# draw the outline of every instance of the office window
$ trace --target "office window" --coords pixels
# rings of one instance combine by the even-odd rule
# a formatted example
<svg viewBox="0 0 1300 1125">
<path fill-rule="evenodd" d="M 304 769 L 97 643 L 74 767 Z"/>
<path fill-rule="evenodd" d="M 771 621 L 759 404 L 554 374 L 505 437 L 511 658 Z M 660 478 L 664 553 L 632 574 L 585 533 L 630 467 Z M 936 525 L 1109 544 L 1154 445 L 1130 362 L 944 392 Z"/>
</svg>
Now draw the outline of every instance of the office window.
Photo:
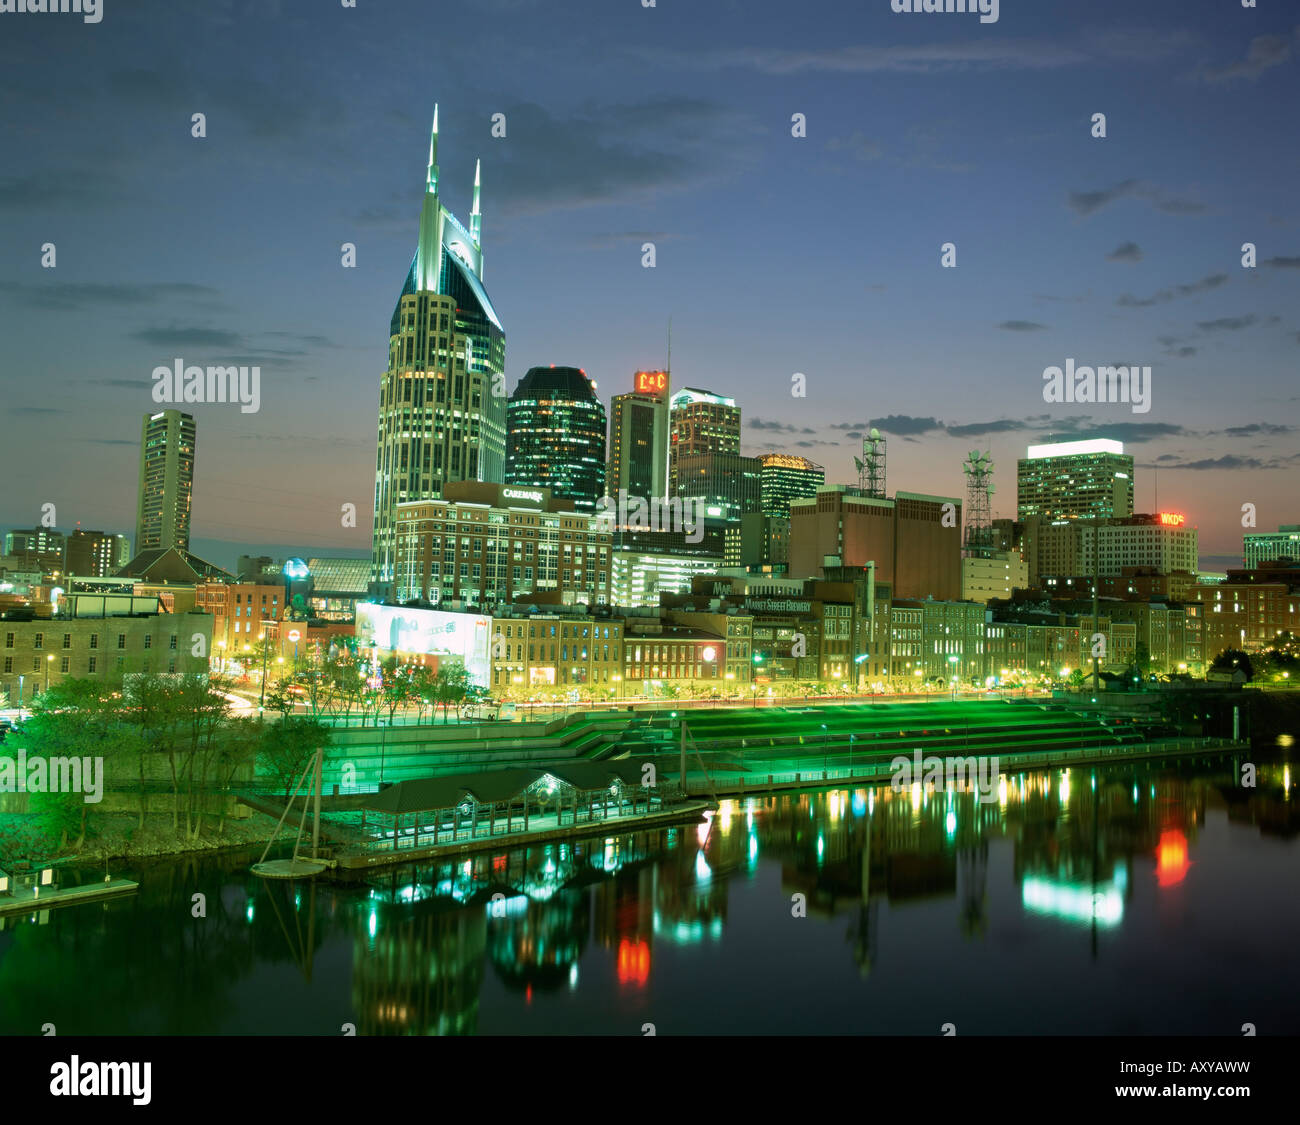
<svg viewBox="0 0 1300 1125">
<path fill-rule="evenodd" d="M 62 647 L 69 650 L 72 646 L 72 635 L 66 632 L 63 636 L 63 640 Z"/>
<path fill-rule="evenodd" d="M 66 656 L 62 656 L 60 664 L 60 671 L 65 674 L 70 671 L 70 657 Z"/>
<path fill-rule="evenodd" d="M 92 674 L 96 672 L 97 666 L 97 656 L 92 655 L 88 659 L 88 664 L 87 671 Z"/>
<path fill-rule="evenodd" d="M 34 648 L 38 650 L 43 648 L 43 633 L 36 633 L 34 636 Z"/>
</svg>

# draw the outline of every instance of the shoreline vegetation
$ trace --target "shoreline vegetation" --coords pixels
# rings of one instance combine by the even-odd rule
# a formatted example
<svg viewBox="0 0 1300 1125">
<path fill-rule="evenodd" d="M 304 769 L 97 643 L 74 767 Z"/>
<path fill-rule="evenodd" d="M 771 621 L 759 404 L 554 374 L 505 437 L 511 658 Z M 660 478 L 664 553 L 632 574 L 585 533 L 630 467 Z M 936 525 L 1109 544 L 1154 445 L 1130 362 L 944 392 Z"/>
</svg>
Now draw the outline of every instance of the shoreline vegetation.
<svg viewBox="0 0 1300 1125">
<path fill-rule="evenodd" d="M 16 873 L 48 867 L 90 866 L 115 862 L 173 858 L 190 855 L 196 856 L 263 846 L 273 839 L 275 820 L 258 812 L 246 820 L 228 822 L 226 834 L 206 835 L 194 841 L 169 829 L 170 814 L 148 814 L 142 830 L 134 813 L 105 813 L 95 837 L 85 842 L 79 852 L 52 851 L 37 813 L 0 816 L 0 870 Z M 298 828 L 286 825 L 275 837 L 276 843 L 292 843 Z"/>
<path fill-rule="evenodd" d="M 317 750 L 330 744 L 329 728 L 312 717 L 284 716 L 274 723 L 234 713 L 228 681 L 214 675 L 142 673 L 128 675 L 116 683 L 73 678 L 52 686 L 35 701 L 30 717 L 6 736 L 0 754 L 37 759 L 93 758 L 102 761 L 103 801 L 85 799 L 89 790 L 29 792 L 24 813 L 0 813 L 0 870 L 10 870 L 34 863 L 103 862 L 108 859 L 174 855 L 268 841 L 275 833 L 274 822 L 261 813 L 236 816 L 233 792 L 252 784 L 269 782 L 276 792 L 287 793 Z"/>
</svg>

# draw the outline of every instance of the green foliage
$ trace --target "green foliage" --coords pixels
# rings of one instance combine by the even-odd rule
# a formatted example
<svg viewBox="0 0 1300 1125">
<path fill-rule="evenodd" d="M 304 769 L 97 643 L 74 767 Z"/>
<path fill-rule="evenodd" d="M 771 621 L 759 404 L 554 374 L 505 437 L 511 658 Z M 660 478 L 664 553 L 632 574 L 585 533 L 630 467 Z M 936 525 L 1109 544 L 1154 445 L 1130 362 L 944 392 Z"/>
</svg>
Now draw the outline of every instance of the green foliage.
<svg viewBox="0 0 1300 1125">
<path fill-rule="evenodd" d="M 317 749 L 329 743 L 329 729 L 316 718 L 300 717 L 287 717 L 280 722 L 263 726 L 257 752 L 262 769 L 276 778 L 278 788 L 287 794 L 291 791 Z"/>
</svg>

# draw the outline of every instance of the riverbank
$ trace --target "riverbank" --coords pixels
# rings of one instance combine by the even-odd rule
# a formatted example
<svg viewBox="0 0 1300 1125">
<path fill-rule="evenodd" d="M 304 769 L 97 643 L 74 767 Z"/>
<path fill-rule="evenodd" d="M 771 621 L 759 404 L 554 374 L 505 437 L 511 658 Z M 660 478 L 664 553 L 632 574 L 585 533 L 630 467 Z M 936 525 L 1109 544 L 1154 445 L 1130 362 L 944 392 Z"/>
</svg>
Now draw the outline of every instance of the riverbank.
<svg viewBox="0 0 1300 1125">
<path fill-rule="evenodd" d="M 260 814 L 225 823 L 223 831 L 208 830 L 196 839 L 188 838 L 183 829 L 173 829 L 170 814 L 150 814 L 142 827 L 138 813 L 103 814 L 93 835 L 74 851 L 70 846 L 60 849 L 40 828 L 40 816 L 36 814 L 10 814 L 0 817 L 0 870 L 21 871 L 29 867 L 100 863 L 116 860 L 138 860 L 217 852 L 225 849 L 265 845 L 275 834 L 276 820 Z M 298 830 L 296 826 L 282 828 L 277 840 L 292 842 Z"/>
</svg>

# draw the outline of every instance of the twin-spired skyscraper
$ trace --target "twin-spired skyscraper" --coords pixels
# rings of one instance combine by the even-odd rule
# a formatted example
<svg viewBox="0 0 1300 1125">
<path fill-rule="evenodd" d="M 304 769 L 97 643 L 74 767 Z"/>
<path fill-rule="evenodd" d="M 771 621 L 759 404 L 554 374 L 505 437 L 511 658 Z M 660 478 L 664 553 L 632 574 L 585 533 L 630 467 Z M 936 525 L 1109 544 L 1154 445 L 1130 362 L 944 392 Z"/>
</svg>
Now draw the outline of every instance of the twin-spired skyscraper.
<svg viewBox="0 0 1300 1125">
<path fill-rule="evenodd" d="M 380 393 L 374 503 L 372 581 L 381 585 L 393 582 L 396 504 L 438 497 L 444 484 L 460 480 L 502 482 L 506 448 L 505 333 L 482 282 L 480 179 L 477 163 L 468 229 L 441 202 L 438 160 L 438 120 L 435 106 L 426 185 L 416 250 L 391 320 L 388 363 Z"/>
</svg>

